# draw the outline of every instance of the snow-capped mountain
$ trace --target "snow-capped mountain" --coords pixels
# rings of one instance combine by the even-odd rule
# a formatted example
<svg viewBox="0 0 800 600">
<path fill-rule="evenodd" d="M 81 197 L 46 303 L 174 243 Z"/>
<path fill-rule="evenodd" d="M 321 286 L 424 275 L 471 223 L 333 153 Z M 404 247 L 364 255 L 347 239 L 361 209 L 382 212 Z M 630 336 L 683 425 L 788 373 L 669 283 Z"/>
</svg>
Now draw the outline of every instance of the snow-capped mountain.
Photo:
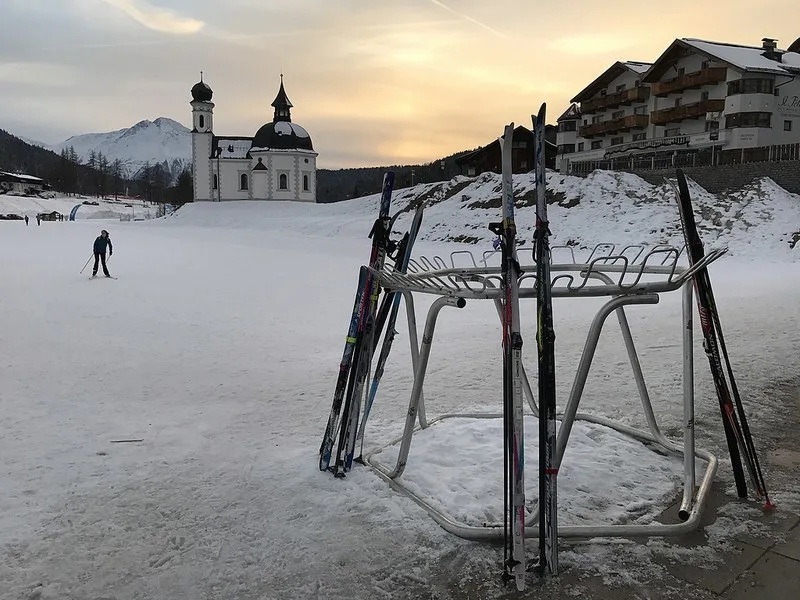
<svg viewBox="0 0 800 600">
<path fill-rule="evenodd" d="M 118 159 L 122 162 L 127 177 L 135 178 L 145 164 L 153 165 L 161 163 L 174 179 L 183 170 L 191 165 L 191 131 L 177 121 L 164 117 L 159 117 L 153 121 L 143 120 L 129 128 L 103 133 L 91 133 L 74 136 L 49 148 L 58 153 L 71 146 L 84 161 L 88 160 L 91 151 L 100 152 L 111 162 Z"/>
</svg>

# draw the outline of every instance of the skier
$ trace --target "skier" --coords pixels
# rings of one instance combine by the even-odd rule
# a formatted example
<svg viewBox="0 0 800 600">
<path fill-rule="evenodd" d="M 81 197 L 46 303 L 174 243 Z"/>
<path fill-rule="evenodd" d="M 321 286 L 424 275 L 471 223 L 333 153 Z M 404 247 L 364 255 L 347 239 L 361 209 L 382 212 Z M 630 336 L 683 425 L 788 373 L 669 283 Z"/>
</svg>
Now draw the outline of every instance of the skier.
<svg viewBox="0 0 800 600">
<path fill-rule="evenodd" d="M 29 223 L 29 218 L 26 214 L 24 218 L 26 225 L 27 227 Z"/>
<path fill-rule="evenodd" d="M 106 264 L 106 255 L 105 257 L 106 247 L 109 251 L 109 258 L 113 253 L 113 246 L 107 230 L 103 229 L 94 242 L 93 250 L 94 254 L 94 264 L 92 276 L 93 277 L 97 276 L 98 266 L 98 262 L 102 263 L 103 270 L 105 277 L 111 277 Z"/>
<path fill-rule="evenodd" d="M 40 226 L 41 222 L 41 215 L 37 214 L 36 218 L 37 220 L 37 226 Z"/>
</svg>

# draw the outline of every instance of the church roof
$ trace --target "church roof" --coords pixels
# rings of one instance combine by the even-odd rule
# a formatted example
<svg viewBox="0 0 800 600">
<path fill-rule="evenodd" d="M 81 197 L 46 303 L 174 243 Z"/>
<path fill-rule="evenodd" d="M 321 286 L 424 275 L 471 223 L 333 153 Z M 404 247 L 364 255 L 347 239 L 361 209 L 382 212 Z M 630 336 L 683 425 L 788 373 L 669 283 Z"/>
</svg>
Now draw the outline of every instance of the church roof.
<svg viewBox="0 0 800 600">
<path fill-rule="evenodd" d="M 313 145 L 309 134 L 304 128 L 294 123 L 286 121 L 275 121 L 277 122 L 268 123 L 261 127 L 253 138 L 252 146 L 251 150 L 308 150 L 313 151 Z"/>
<path fill-rule="evenodd" d="M 201 76 L 201 81 L 195 84 L 191 89 L 191 93 L 193 101 L 204 102 L 210 102 L 213 95 L 213 91 L 208 84 L 202 81 L 202 73 Z"/>
</svg>

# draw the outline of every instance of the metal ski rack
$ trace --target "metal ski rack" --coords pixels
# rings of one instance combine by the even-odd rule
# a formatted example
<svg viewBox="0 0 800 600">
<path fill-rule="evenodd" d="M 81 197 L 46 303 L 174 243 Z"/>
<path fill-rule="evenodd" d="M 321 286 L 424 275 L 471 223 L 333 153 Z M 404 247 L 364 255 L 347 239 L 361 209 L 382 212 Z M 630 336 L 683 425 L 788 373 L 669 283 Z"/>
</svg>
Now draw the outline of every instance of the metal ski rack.
<svg viewBox="0 0 800 600">
<path fill-rule="evenodd" d="M 684 249 L 668 245 L 630 245 L 622 247 L 610 243 L 596 245 L 585 261 L 576 260 L 574 249 L 568 246 L 552 246 L 552 298 L 609 298 L 597 311 L 591 323 L 564 412 L 559 415 L 556 463 L 559 467 L 566 451 L 573 423 L 577 419 L 603 425 L 672 455 L 684 457 L 683 492 L 678 524 L 558 525 L 558 535 L 564 537 L 663 536 L 676 535 L 696 529 L 718 465 L 717 456 L 695 446 L 694 425 L 693 329 L 693 294 L 692 275 L 722 256 L 727 249 L 712 250 L 693 267 L 678 266 Z M 407 273 L 396 273 L 389 268 L 374 272 L 383 287 L 401 292 L 406 304 L 414 379 L 403 436 L 366 454 L 365 462 L 395 489 L 409 497 L 426 510 L 437 523 L 449 532 L 468 540 L 501 540 L 503 535 L 503 523 L 489 523 L 479 526 L 459 522 L 404 485 L 400 477 L 406 468 L 414 432 L 447 418 L 503 418 L 501 413 L 447 413 L 428 420 L 423 397 L 423 387 L 439 312 L 446 306 L 463 308 L 468 300 L 493 300 L 500 315 L 502 297 L 500 268 L 496 252 L 486 251 L 477 259 L 470 250 L 451 252 L 447 261 L 438 256 L 411 258 Z M 652 406 L 625 311 L 625 306 L 657 304 L 661 294 L 682 290 L 682 318 L 683 438 L 681 442 L 671 440 L 662 433 Z M 648 429 L 637 429 L 604 417 L 581 413 L 578 409 L 602 329 L 611 313 L 616 313 Z M 534 258 L 532 248 L 520 248 L 518 252 L 523 274 L 520 278 L 520 299 L 536 298 Z M 415 292 L 439 296 L 428 308 L 421 345 L 416 344 L 418 339 L 414 301 Z M 379 451 L 399 443 L 400 449 L 395 466 L 384 465 L 374 457 Z M 523 371 L 523 391 L 532 414 L 538 417 L 538 408 L 527 376 Z M 695 465 L 697 457 L 708 462 L 700 483 L 696 486 Z M 526 520 L 531 533 L 537 530 L 539 503 Z"/>
</svg>

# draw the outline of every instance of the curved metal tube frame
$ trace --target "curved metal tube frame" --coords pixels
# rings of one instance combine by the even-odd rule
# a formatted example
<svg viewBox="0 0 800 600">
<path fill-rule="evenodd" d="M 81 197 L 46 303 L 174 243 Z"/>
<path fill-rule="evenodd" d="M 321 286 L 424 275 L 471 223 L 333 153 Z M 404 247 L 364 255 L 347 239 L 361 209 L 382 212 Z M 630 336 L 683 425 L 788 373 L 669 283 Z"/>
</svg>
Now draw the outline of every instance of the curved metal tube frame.
<svg viewBox="0 0 800 600">
<path fill-rule="evenodd" d="M 673 254 L 675 260 L 671 266 L 641 268 L 632 285 L 615 284 L 606 271 L 625 273 L 629 264 L 635 262 L 645 249 L 630 245 L 623 250 L 637 253 L 632 259 L 616 256 L 594 258 L 586 265 L 570 265 L 570 271 L 579 271 L 583 283 L 560 296 L 596 296 L 589 289 L 615 289 L 617 293 L 599 309 L 590 326 L 557 437 L 557 462 L 561 463 L 575 418 L 606 426 L 636 439 L 657 444 L 670 453 L 684 457 L 684 489 L 679 515 L 683 522 L 678 524 L 578 526 L 559 526 L 558 534 L 565 537 L 629 536 L 662 536 L 679 534 L 696 528 L 718 465 L 717 457 L 707 451 L 695 448 L 694 415 L 692 312 L 692 268 L 677 273 L 675 264 L 680 253 L 670 246 L 662 250 Z M 418 413 L 420 429 L 447 418 L 502 418 L 502 413 L 448 413 L 428 421 L 425 417 L 422 390 L 436 322 L 440 309 L 446 306 L 464 307 L 464 297 L 492 298 L 500 311 L 502 305 L 491 268 L 476 268 L 439 270 L 432 279 L 441 282 L 468 282 L 478 270 L 481 289 L 476 296 L 468 286 L 455 291 L 446 284 L 449 291 L 427 289 L 415 291 L 444 294 L 430 305 L 421 345 L 418 351 L 412 292 L 397 281 L 391 282 L 403 291 L 407 308 L 412 357 L 415 376 L 403 436 L 365 455 L 365 462 L 395 489 L 410 497 L 421 506 L 447 531 L 469 540 L 494 540 L 502 537 L 502 523 L 489 523 L 479 526 L 458 523 L 396 480 L 405 470 Z M 684 434 L 682 446 L 667 438 L 658 426 L 624 309 L 626 305 L 657 304 L 659 295 L 651 290 L 668 291 L 682 286 Z M 611 312 L 616 312 L 649 430 L 644 431 L 601 417 L 578 412 L 578 408 L 604 323 Z M 391 470 L 373 458 L 374 454 L 396 443 L 401 444 L 396 466 Z M 695 497 L 695 456 L 709 462 Z M 666 290 L 662 284 L 640 283 L 643 273 L 656 273 L 668 276 Z M 533 414 L 538 414 L 529 382 L 525 376 L 525 386 Z M 441 266 L 445 262 L 437 256 L 434 261 L 426 259 L 419 264 Z M 603 286 L 585 287 L 589 277 L 602 280 Z M 538 518 L 538 507 L 528 516 L 527 525 L 533 525 Z M 712 258 L 704 265 L 721 256 L 723 251 L 708 253 Z M 645 263 L 656 251 L 645 254 Z M 596 265 L 605 260 L 601 272 Z M 621 267 L 607 262 L 624 262 Z M 592 255 L 602 246 L 598 245 Z"/>
</svg>

